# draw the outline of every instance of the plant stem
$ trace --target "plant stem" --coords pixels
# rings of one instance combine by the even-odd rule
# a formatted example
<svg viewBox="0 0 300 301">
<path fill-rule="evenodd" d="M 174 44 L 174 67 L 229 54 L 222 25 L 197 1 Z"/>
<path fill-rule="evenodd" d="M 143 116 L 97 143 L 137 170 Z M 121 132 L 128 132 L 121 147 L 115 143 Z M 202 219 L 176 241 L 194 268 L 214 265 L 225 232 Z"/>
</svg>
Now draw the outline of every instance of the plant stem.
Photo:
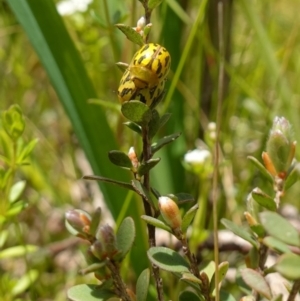
<svg viewBox="0 0 300 301">
<path fill-rule="evenodd" d="M 191 268 L 191 272 L 192 272 L 194 276 L 201 280 L 202 282 L 202 284 L 200 284 L 200 288 L 203 295 L 206 301 L 210 301 L 211 299 L 209 293 L 209 280 L 208 282 L 202 281 L 203 279 L 201 279 L 200 273 L 195 255 L 191 253 L 187 240 L 185 236 L 181 236 L 180 240 L 182 244 L 182 249 L 184 253 L 188 259 L 190 263 Z"/>
<path fill-rule="evenodd" d="M 149 138 L 149 134 L 148 127 L 146 124 L 146 126 L 142 126 L 142 130 L 143 152 L 143 161 L 145 162 L 149 160 L 152 156 L 151 149 L 151 142 Z M 163 289 L 162 280 L 160 277 L 159 269 L 156 265 L 152 264 L 153 275 L 155 280 L 155 283 L 159 301 L 163 301 Z M 156 244 L 155 231 L 155 227 L 149 224 L 147 224 L 148 231 L 148 235 L 149 247 L 154 247 Z M 143 202 L 144 208 L 146 215 L 150 216 L 154 215 L 151 207 L 147 200 L 143 198 Z M 150 192 L 150 174 L 148 171 L 144 176 L 143 180 L 143 184 L 146 189 Z"/>
<path fill-rule="evenodd" d="M 293 285 L 291 291 L 287 300 L 288 301 L 294 301 L 300 289 L 300 279 L 298 280 L 296 280 Z"/>
<path fill-rule="evenodd" d="M 108 259 L 107 262 L 107 266 L 110 270 L 112 273 L 113 277 L 114 286 L 116 290 L 116 294 L 125 301 L 131 301 L 131 299 L 129 295 L 128 296 L 127 288 L 122 279 L 120 275 L 120 271 L 118 266 L 115 262 Z"/>
</svg>

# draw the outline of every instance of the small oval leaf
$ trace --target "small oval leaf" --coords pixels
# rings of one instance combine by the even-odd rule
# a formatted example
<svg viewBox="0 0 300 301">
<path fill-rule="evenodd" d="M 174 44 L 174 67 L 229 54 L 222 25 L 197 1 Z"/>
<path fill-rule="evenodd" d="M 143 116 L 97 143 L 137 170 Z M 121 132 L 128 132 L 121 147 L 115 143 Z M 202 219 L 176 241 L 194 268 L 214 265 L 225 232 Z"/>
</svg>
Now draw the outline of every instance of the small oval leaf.
<svg viewBox="0 0 300 301">
<path fill-rule="evenodd" d="M 284 191 L 288 190 L 288 189 L 300 179 L 300 163 L 296 163 L 292 168 L 292 169 L 289 173 L 284 183 Z"/>
<path fill-rule="evenodd" d="M 226 261 L 223 262 L 219 264 L 217 272 L 218 272 L 218 275 L 219 285 L 225 277 L 229 267 L 229 263 Z M 210 292 L 213 296 L 215 293 L 215 273 L 214 273 L 212 278 L 210 282 Z"/>
<path fill-rule="evenodd" d="M 90 232 L 94 237 L 96 234 L 96 232 L 100 222 L 101 218 L 101 209 L 99 206 L 92 215 L 91 218 Z"/>
<path fill-rule="evenodd" d="M 139 301 L 146 301 L 148 293 L 150 280 L 150 271 L 149 269 L 145 269 L 140 275 L 138 278 L 136 286 L 136 299 Z"/>
<path fill-rule="evenodd" d="M 298 232 L 286 219 L 282 217 L 278 214 L 274 212 L 271 212 L 267 211 L 266 212 L 262 212 L 259 216 L 262 224 L 268 233 L 272 236 L 285 243 L 296 246 L 300 247 L 300 240 Z"/>
<path fill-rule="evenodd" d="M 252 197 L 258 204 L 267 209 L 272 211 L 276 211 L 277 209 L 276 203 L 274 201 L 271 197 L 258 188 L 254 188 L 251 193 Z"/>
<path fill-rule="evenodd" d="M 164 137 L 160 139 L 156 142 L 151 145 L 151 149 L 152 155 L 164 146 L 176 140 L 181 134 L 182 133 L 177 133 L 167 136 Z"/>
<path fill-rule="evenodd" d="M 148 172 L 153 168 L 159 163 L 161 159 L 159 158 L 155 158 L 151 159 L 146 162 L 144 162 L 139 166 L 138 170 L 138 174 L 141 176 L 142 176 Z"/>
<path fill-rule="evenodd" d="M 34 284 L 34 283 L 37 279 L 39 275 L 39 271 L 37 270 L 31 269 L 33 270 L 29 270 L 26 274 L 19 278 L 15 286 L 12 288 L 11 293 L 14 296 L 18 295 L 26 291 L 30 286 Z"/>
<path fill-rule="evenodd" d="M 273 182 L 273 178 L 272 176 L 263 165 L 262 163 L 258 161 L 255 157 L 249 156 L 246 158 L 249 159 L 251 163 L 252 163 L 256 166 L 266 179 L 270 181 L 272 184 Z"/>
<path fill-rule="evenodd" d="M 123 115 L 129 120 L 135 123 L 143 125 L 148 124 L 151 119 L 152 115 L 151 111 L 147 105 L 141 102 L 136 100 L 131 100 L 133 101 L 126 102 L 122 104 L 121 110 Z"/>
<path fill-rule="evenodd" d="M 221 218 L 221 223 L 228 229 L 232 231 L 233 233 L 242 238 L 250 243 L 256 248 L 258 248 L 258 242 L 251 236 L 252 235 L 240 226 L 237 225 L 229 220 L 223 218 L 222 220 Z"/>
<path fill-rule="evenodd" d="M 161 229 L 162 229 L 169 232 L 170 233 L 172 233 L 172 229 L 170 227 L 160 220 L 150 216 L 144 215 L 142 215 L 141 218 L 149 224 Z"/>
<path fill-rule="evenodd" d="M 130 129 L 135 132 L 142 136 L 142 132 L 141 127 L 137 124 L 133 122 L 129 122 L 131 121 L 123 123 L 125 125 Z"/>
<path fill-rule="evenodd" d="M 18 181 L 11 187 L 9 195 L 9 201 L 12 203 L 18 200 L 23 192 L 25 188 L 26 184 L 26 181 Z"/>
<path fill-rule="evenodd" d="M 109 151 L 108 156 L 110 161 L 114 164 L 121 167 L 130 169 L 132 166 L 132 164 L 128 156 L 128 155 L 123 152 L 116 150 L 111 150 L 113 151 Z"/>
<path fill-rule="evenodd" d="M 189 272 L 189 265 L 183 257 L 173 250 L 165 247 L 151 247 L 147 252 L 148 257 L 152 263 L 156 265 L 160 268 L 167 271 L 176 273 L 180 273 Z"/>
<path fill-rule="evenodd" d="M 0 259 L 9 258 L 13 258 L 17 257 L 24 256 L 27 254 L 35 252 L 38 250 L 38 247 L 34 245 L 23 245 L 21 246 L 16 246 L 8 248 L 5 249 L 0 252 Z"/>
<path fill-rule="evenodd" d="M 283 253 L 291 253 L 291 251 L 288 246 L 288 245 L 277 239 L 273 237 L 269 236 L 263 239 L 263 243 L 270 248 L 278 252 Z"/>
<path fill-rule="evenodd" d="M 73 287 L 68 290 L 67 295 L 69 300 L 74 301 L 103 301 L 116 296 L 110 291 L 102 289 L 101 288 L 100 290 L 98 285 L 90 284 L 81 284 Z"/>
<path fill-rule="evenodd" d="M 246 268 L 241 271 L 241 274 L 243 279 L 248 286 L 256 291 L 269 300 L 272 298 L 271 290 L 268 284 L 263 276 L 259 273 L 254 270 Z"/>
<path fill-rule="evenodd" d="M 182 220 L 182 222 L 181 229 L 183 233 L 187 233 L 186 232 L 194 217 L 198 209 L 198 204 L 196 204 L 187 211 L 184 216 Z"/>
<path fill-rule="evenodd" d="M 134 222 L 132 218 L 130 217 L 126 217 L 121 224 L 117 232 L 116 236 L 117 244 L 117 249 L 122 252 L 121 253 L 121 258 L 124 258 L 125 256 L 130 250 L 134 242 L 135 236 L 136 234 Z"/>
<path fill-rule="evenodd" d="M 300 256 L 297 255 L 292 253 L 288 253 L 290 254 L 285 254 L 279 257 L 278 261 L 275 265 L 275 270 L 285 277 L 290 280 L 299 280 L 300 278 Z"/>
<path fill-rule="evenodd" d="M 124 33 L 127 38 L 128 39 L 134 43 L 140 46 L 142 46 L 144 43 L 142 36 L 133 28 L 129 26 L 127 26 L 123 24 L 115 24 L 115 25 L 118 29 Z"/>
</svg>

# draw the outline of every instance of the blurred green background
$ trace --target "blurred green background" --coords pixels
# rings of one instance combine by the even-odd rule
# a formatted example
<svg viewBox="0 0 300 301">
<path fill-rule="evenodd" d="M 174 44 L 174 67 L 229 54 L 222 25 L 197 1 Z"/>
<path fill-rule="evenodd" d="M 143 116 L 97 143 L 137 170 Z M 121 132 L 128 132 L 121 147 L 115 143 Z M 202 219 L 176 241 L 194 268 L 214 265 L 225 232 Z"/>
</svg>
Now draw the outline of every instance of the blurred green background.
<svg viewBox="0 0 300 301">
<path fill-rule="evenodd" d="M 39 279 L 19 300 L 65 300 L 66 289 L 76 283 L 88 282 L 89 277 L 77 276 L 78 269 L 84 265 L 80 252 L 64 227 L 64 212 L 70 208 L 79 208 L 91 211 L 100 204 L 102 198 L 97 186 L 80 178 L 85 174 L 95 174 L 125 180 L 130 180 L 126 172 L 116 168 L 107 160 L 107 150 L 118 149 L 127 152 L 132 144 L 140 151 L 140 141 L 122 124 L 125 120 L 117 110 L 118 102 L 116 92 L 122 74 L 115 65 L 116 61 L 129 62 L 137 47 L 130 42 L 114 27 L 114 23 L 124 23 L 133 27 L 143 12 L 142 7 L 138 1 L 94 0 L 80 11 L 73 6 L 76 1 L 64 1 L 67 8 L 73 7 L 73 11 L 59 15 L 55 7 L 60 2 L 50 0 L 2 1 L 0 7 L 0 111 L 15 103 L 19 104 L 26 118 L 25 139 L 38 138 L 39 142 L 32 157 L 30 166 L 23 167 L 17 176 L 28 183 L 24 196 L 30 205 L 18 218 L 24 241 L 41 247 L 40 256 L 29 262 L 39 270 Z M 227 216 L 237 222 L 241 221 L 247 195 L 254 187 L 263 184 L 256 171 L 247 162 L 248 154 L 260 158 L 272 120 L 276 115 L 284 116 L 293 124 L 296 141 L 300 133 L 299 120 L 300 70 L 299 1 L 265 1 L 233 0 L 224 2 L 225 68 L 226 72 L 221 127 L 221 142 L 224 159 L 220 187 L 220 202 L 223 216 Z M 162 160 L 152 178 L 153 185 L 162 193 L 188 192 L 197 197 L 199 191 L 198 180 L 184 170 L 182 163 L 183 157 L 187 151 L 196 147 L 196 140 L 203 137 L 208 122 L 215 121 L 218 90 L 218 24 L 217 1 L 185 1 L 165 0 L 152 16 L 153 29 L 149 40 L 163 44 L 170 52 L 172 59 L 171 75 L 167 85 L 166 104 L 159 108 L 172 113 L 171 120 L 161 132 L 161 136 L 180 131 L 183 136 L 160 153 Z M 140 203 L 135 197 L 123 206 L 128 193 L 124 190 L 103 185 L 101 190 L 108 208 L 116 220 L 122 210 L 134 216 L 139 225 Z M 27 267 L 21 258 L 10 265 L 0 264 L 1 272 L 10 273 L 17 278 Z M 132 253 L 139 254 L 144 250 L 146 239 L 142 230 Z M 292 188 L 286 196 L 287 200 L 298 206 L 298 188 Z M 90 97 L 107 101 L 107 107 L 88 103 Z M 147 264 L 144 260 L 141 264 L 133 263 L 135 272 L 139 272 Z M 20 244 L 19 238 L 11 236 L 8 245 Z M 176 75 L 175 90 L 168 89 Z M 206 223 L 210 224 L 209 214 Z"/>
</svg>

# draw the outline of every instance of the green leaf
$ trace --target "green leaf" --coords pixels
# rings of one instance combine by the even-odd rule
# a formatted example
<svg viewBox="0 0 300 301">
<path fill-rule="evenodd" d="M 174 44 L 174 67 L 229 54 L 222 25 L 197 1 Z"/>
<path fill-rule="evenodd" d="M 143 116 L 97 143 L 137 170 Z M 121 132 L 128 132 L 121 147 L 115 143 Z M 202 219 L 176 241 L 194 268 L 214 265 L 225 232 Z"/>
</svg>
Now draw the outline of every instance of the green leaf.
<svg viewBox="0 0 300 301">
<path fill-rule="evenodd" d="M 36 252 L 38 249 L 38 247 L 33 245 L 23 245 L 21 246 L 16 246 L 5 249 L 0 252 L 0 259 L 10 258 L 14 258 L 26 255 L 30 253 Z"/>
<path fill-rule="evenodd" d="M 13 140 L 17 140 L 22 134 L 25 128 L 25 123 L 22 112 L 21 108 L 16 104 L 12 105 L 11 105 L 9 109 L 3 112 L 2 117 L 2 124 L 6 132 L 10 137 Z"/>
<path fill-rule="evenodd" d="M 149 0 L 148 3 L 148 7 L 153 10 L 153 9 L 159 5 L 164 1 L 162 0 Z"/>
<path fill-rule="evenodd" d="M 129 26 L 122 24 L 115 24 L 115 25 L 118 29 L 124 33 L 127 38 L 128 39 L 134 43 L 140 46 L 143 46 L 144 44 L 143 38 L 142 37 L 136 30 Z"/>
<path fill-rule="evenodd" d="M 250 226 L 251 230 L 256 234 L 257 234 L 258 237 L 263 238 L 265 235 L 265 230 L 262 225 L 258 224 Z"/>
<path fill-rule="evenodd" d="M 73 287 L 68 290 L 67 293 L 68 299 L 72 301 L 106 301 L 107 299 L 115 296 L 113 293 L 107 290 L 98 289 L 98 286 L 93 284 L 81 284 Z"/>
<path fill-rule="evenodd" d="M 130 217 L 126 217 L 122 222 L 118 230 L 116 235 L 117 247 L 118 250 L 121 251 L 121 258 L 124 258 L 125 256 L 130 250 L 134 242 L 136 233 L 133 219 Z"/>
<path fill-rule="evenodd" d="M 142 135 L 142 131 L 140 126 L 137 124 L 133 122 L 132 122 L 128 121 L 130 122 L 125 122 L 124 125 L 125 125 L 132 130 L 140 135 Z"/>
<path fill-rule="evenodd" d="M 242 238 L 250 243 L 256 248 L 258 248 L 258 242 L 253 238 L 249 232 L 248 232 L 243 228 L 242 227 L 235 224 L 229 220 L 223 218 L 222 220 L 221 218 L 221 223 L 228 229 L 232 231 L 233 233 Z"/>
<path fill-rule="evenodd" d="M 145 215 L 142 215 L 141 218 L 149 224 L 161 229 L 168 231 L 170 233 L 172 233 L 172 229 L 162 221 L 153 217 Z"/>
<path fill-rule="evenodd" d="M 272 211 L 276 211 L 277 209 L 276 204 L 273 199 L 258 188 L 254 188 L 256 189 L 253 189 L 251 194 L 253 199 L 260 205 L 265 208 Z"/>
<path fill-rule="evenodd" d="M 166 136 L 160 139 L 156 142 L 151 145 L 152 155 L 164 146 L 176 140 L 181 134 L 182 133 L 176 133 L 168 136 Z"/>
<path fill-rule="evenodd" d="M 270 181 L 272 183 L 273 183 L 273 179 L 274 180 L 272 176 L 263 165 L 262 163 L 261 163 L 255 158 L 251 156 L 248 156 L 247 159 L 249 159 L 251 163 L 252 163 L 256 166 L 266 179 Z"/>
<path fill-rule="evenodd" d="M 179 301 L 199 301 L 203 300 L 201 299 L 192 291 L 184 291 L 180 293 L 179 297 Z"/>
<path fill-rule="evenodd" d="M 20 164 L 22 164 L 24 160 L 28 159 L 27 158 L 32 152 L 36 145 L 38 141 L 38 139 L 33 139 L 26 145 L 25 146 L 22 150 L 20 154 L 17 159 L 17 163 Z"/>
<path fill-rule="evenodd" d="M 158 110 L 153 109 L 152 112 L 152 117 L 149 123 L 149 135 L 151 138 L 154 137 L 158 130 L 160 126 L 160 117 L 158 112 L 156 111 Z"/>
<path fill-rule="evenodd" d="M 150 280 L 150 270 L 147 268 L 141 273 L 137 280 L 136 289 L 136 297 L 138 301 L 146 301 L 148 293 Z"/>
<path fill-rule="evenodd" d="M 133 166 L 132 165 L 131 161 L 128 156 L 128 155 L 123 152 L 115 150 L 113 150 L 108 153 L 109 160 L 114 164 L 121 167 L 129 169 Z"/>
<path fill-rule="evenodd" d="M 0 249 L 3 249 L 3 247 L 7 240 L 9 234 L 8 230 L 2 229 L 0 232 Z"/>
<path fill-rule="evenodd" d="M 186 272 L 182 273 L 182 277 L 179 279 L 188 283 L 197 284 L 202 284 L 202 281 L 191 273 L 189 272 Z"/>
<path fill-rule="evenodd" d="M 142 176 L 148 172 L 153 168 L 159 163 L 161 159 L 159 158 L 155 158 L 151 159 L 146 162 L 144 162 L 139 166 L 138 171 L 137 171 L 140 176 Z"/>
<path fill-rule="evenodd" d="M 34 284 L 34 283 L 37 279 L 39 275 L 39 271 L 37 270 L 31 269 L 33 270 L 30 270 L 25 274 L 19 278 L 16 284 L 12 289 L 11 292 L 13 296 L 19 295 L 20 294 L 26 291 L 30 286 Z"/>
<path fill-rule="evenodd" d="M 261 212 L 259 216 L 262 224 L 266 230 L 270 235 L 287 244 L 288 244 L 300 247 L 300 240 L 298 231 L 284 218 L 282 217 L 278 214 L 274 212 L 270 212 L 266 211 L 267 212 Z"/>
<path fill-rule="evenodd" d="M 217 272 L 218 272 L 219 280 L 219 282 L 220 284 L 225 277 L 229 267 L 229 263 L 226 261 L 219 264 Z M 210 294 L 214 295 L 215 287 L 215 273 L 214 273 L 212 278 L 210 282 Z"/>
<path fill-rule="evenodd" d="M 284 254 L 280 256 L 276 264 L 275 265 L 275 270 L 285 277 L 286 278 L 290 280 L 299 280 L 300 278 L 300 256 L 292 253 L 288 253 L 290 254 Z"/>
<path fill-rule="evenodd" d="M 264 244 L 270 248 L 278 252 L 283 253 L 291 253 L 291 251 L 288 246 L 288 245 L 277 239 L 271 236 L 270 236 L 263 238 L 263 244 Z"/>
<path fill-rule="evenodd" d="M 28 205 L 29 204 L 25 201 L 24 201 L 21 200 L 17 202 L 12 204 L 5 214 L 6 217 L 11 217 L 16 215 L 23 211 Z"/>
<path fill-rule="evenodd" d="M 147 252 L 148 257 L 152 263 L 156 265 L 163 270 L 170 271 L 168 272 L 180 273 L 189 272 L 189 264 L 187 263 L 183 257 L 173 250 L 165 247 L 151 247 Z"/>
<path fill-rule="evenodd" d="M 135 123 L 142 125 L 147 125 L 151 119 L 152 115 L 151 111 L 147 105 L 141 102 L 136 100 L 134 100 L 127 102 L 123 103 L 121 109 L 122 113 L 126 118 Z"/>
<path fill-rule="evenodd" d="M 101 219 L 101 209 L 99 206 L 94 212 L 92 215 L 91 220 L 90 231 L 91 235 L 95 236 Z"/>
<path fill-rule="evenodd" d="M 284 191 L 288 190 L 288 189 L 300 179 L 300 164 L 298 163 L 296 163 L 293 167 L 291 171 L 289 172 L 287 177 L 284 183 Z"/>
<path fill-rule="evenodd" d="M 131 184 L 129 183 L 122 182 L 107 178 L 99 176 L 93 175 L 86 175 L 88 176 L 83 176 L 83 179 L 90 180 L 94 180 L 109 183 L 125 188 L 130 190 L 134 190 Z"/>
<path fill-rule="evenodd" d="M 254 270 L 246 268 L 241 271 L 242 278 L 249 287 L 256 291 L 267 299 L 269 300 L 273 297 L 272 296 L 271 290 L 267 282 L 263 276 L 261 274 Z"/>
<path fill-rule="evenodd" d="M 26 181 L 17 181 L 11 188 L 9 194 L 9 201 L 12 203 L 18 200 L 23 192 L 26 186 Z"/>
<path fill-rule="evenodd" d="M 136 180 L 132 180 L 132 186 L 134 190 L 135 191 L 143 198 L 149 203 L 152 205 L 154 205 L 154 204 L 150 195 L 148 191 L 143 185 L 140 181 Z"/>
<path fill-rule="evenodd" d="M 187 233 L 186 232 L 188 228 L 195 216 L 199 206 L 196 204 L 187 211 L 183 217 L 182 222 L 181 229 L 183 233 Z"/>
</svg>

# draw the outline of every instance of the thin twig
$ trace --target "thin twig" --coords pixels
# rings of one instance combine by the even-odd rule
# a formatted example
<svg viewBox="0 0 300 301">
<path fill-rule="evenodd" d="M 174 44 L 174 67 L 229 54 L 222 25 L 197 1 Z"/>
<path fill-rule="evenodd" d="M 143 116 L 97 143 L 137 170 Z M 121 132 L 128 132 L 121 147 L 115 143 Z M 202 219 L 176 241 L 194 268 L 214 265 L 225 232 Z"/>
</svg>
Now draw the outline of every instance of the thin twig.
<svg viewBox="0 0 300 301">
<path fill-rule="evenodd" d="M 112 277 L 114 284 L 114 286 L 116 290 L 116 294 L 125 301 L 131 301 L 131 299 L 129 295 L 128 296 L 127 288 L 123 281 L 121 277 L 119 268 L 117 264 L 109 259 L 107 259 L 107 266 L 110 270 L 112 273 Z"/>
<path fill-rule="evenodd" d="M 144 162 L 148 161 L 151 157 L 152 156 L 151 151 L 151 145 L 150 141 L 149 136 L 148 126 L 143 126 L 142 128 L 143 150 L 143 160 Z M 152 264 L 152 269 L 154 278 L 159 301 L 163 301 L 163 289 L 162 280 L 160 276 L 159 269 L 156 265 Z M 153 247 L 156 246 L 155 227 L 149 224 L 147 224 L 149 241 L 149 247 Z M 151 216 L 153 216 L 152 208 L 151 207 L 147 200 L 143 198 L 143 202 L 144 208 L 146 215 Z M 150 174 L 148 171 L 144 176 L 143 183 L 144 187 L 150 192 Z"/>
<path fill-rule="evenodd" d="M 219 42 L 220 62 L 219 67 L 218 90 L 218 98 L 217 113 L 216 122 L 217 126 L 216 135 L 215 151 L 214 162 L 213 185 L 213 192 L 212 196 L 213 200 L 213 214 L 214 236 L 214 249 L 215 271 L 215 281 L 216 293 L 215 300 L 218 301 L 220 300 L 219 291 L 219 275 L 218 271 L 219 261 L 218 236 L 218 223 L 217 200 L 218 196 L 217 195 L 219 163 L 219 148 L 220 132 L 222 111 L 222 107 L 224 84 L 224 48 L 223 25 L 223 3 L 220 1 L 218 4 L 218 24 Z"/>
<path fill-rule="evenodd" d="M 287 300 L 288 301 L 294 301 L 300 289 L 300 279 L 298 280 L 296 280 L 293 285 L 291 291 Z"/>
</svg>

